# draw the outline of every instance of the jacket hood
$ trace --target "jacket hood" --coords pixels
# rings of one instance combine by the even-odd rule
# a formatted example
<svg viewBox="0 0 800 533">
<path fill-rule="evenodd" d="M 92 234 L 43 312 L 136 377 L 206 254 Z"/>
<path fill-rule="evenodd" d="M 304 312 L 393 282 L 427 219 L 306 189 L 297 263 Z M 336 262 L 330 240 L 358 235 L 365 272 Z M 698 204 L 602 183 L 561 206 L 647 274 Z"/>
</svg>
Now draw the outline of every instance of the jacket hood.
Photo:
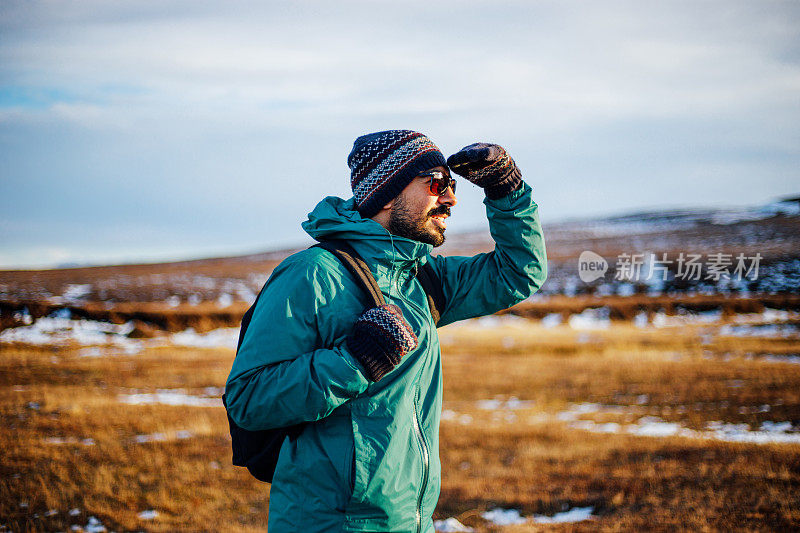
<svg viewBox="0 0 800 533">
<path fill-rule="evenodd" d="M 363 218 L 356 209 L 356 203 L 354 197 L 347 200 L 333 196 L 325 197 L 310 213 L 306 221 L 302 223 L 303 229 L 313 238 L 318 241 L 328 239 L 339 239 L 348 241 L 365 260 L 394 263 L 399 262 L 419 261 L 426 257 L 434 246 L 391 234 L 383 226 L 369 218 Z"/>
</svg>

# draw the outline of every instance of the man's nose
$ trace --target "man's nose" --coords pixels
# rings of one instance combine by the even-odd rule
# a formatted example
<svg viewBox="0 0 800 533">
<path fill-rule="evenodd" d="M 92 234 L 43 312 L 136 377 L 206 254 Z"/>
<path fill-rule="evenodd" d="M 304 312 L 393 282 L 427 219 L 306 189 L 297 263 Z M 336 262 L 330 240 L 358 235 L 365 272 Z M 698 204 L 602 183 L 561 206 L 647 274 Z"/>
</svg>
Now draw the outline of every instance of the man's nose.
<svg viewBox="0 0 800 533">
<path fill-rule="evenodd" d="M 454 192 L 451 187 L 448 187 L 446 193 L 447 194 L 440 195 L 438 199 L 438 203 L 452 207 L 457 204 L 457 200 Z"/>
</svg>

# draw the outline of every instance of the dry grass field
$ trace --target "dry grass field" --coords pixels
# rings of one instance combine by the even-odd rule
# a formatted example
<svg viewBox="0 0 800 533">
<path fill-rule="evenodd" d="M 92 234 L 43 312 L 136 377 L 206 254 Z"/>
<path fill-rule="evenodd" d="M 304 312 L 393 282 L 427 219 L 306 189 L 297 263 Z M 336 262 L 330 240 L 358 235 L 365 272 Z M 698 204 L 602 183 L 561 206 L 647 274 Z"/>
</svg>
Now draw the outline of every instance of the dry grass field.
<svg viewBox="0 0 800 533">
<path fill-rule="evenodd" d="M 659 327 L 636 327 L 629 321 L 611 322 L 606 329 L 575 329 L 566 324 L 544 327 L 539 322 L 513 317 L 490 318 L 442 328 L 445 380 L 442 440 L 443 488 L 435 519 L 455 518 L 475 531 L 640 531 L 644 530 L 747 531 L 783 531 L 800 529 L 800 340 L 795 319 L 783 322 L 790 333 L 765 337 L 724 335 L 724 325 L 687 322 Z M 109 355 L 71 345 L 0 344 L 0 530 L 16 531 L 134 531 L 265 531 L 269 487 L 250 478 L 246 472 L 231 466 L 227 422 L 218 398 L 233 356 L 232 349 L 150 346 L 134 356 L 107 348 Z M 590 507 L 592 519 L 551 526 L 528 518 Z M 484 513 L 496 509 L 515 510 L 528 520 L 523 524 L 501 526 L 483 517 Z"/>
</svg>

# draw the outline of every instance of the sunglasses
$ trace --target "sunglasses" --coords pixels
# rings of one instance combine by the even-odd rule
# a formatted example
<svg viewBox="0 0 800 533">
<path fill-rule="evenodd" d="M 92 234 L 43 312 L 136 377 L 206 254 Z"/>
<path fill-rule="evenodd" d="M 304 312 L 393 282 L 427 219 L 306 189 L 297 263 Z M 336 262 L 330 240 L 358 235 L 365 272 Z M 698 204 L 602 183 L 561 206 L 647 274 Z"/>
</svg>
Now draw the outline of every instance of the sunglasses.
<svg viewBox="0 0 800 533">
<path fill-rule="evenodd" d="M 441 171 L 431 171 L 417 175 L 420 177 L 430 178 L 429 190 L 432 195 L 441 196 L 446 194 L 448 187 L 455 195 L 456 189 L 456 180 L 449 175 Z"/>
</svg>

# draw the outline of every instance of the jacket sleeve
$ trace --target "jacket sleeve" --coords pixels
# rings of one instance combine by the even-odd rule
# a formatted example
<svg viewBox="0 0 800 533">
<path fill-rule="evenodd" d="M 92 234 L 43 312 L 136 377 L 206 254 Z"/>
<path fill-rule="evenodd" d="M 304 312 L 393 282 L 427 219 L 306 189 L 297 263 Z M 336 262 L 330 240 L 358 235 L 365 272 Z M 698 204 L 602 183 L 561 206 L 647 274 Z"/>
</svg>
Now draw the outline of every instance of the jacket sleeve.
<svg viewBox="0 0 800 533">
<path fill-rule="evenodd" d="M 366 390 L 368 382 L 360 365 L 341 343 L 334 347 L 319 347 L 322 343 L 317 313 L 335 296 L 318 265 L 311 262 L 290 259 L 278 266 L 268 281 L 257 303 L 252 319 L 236 357 L 226 385 L 226 402 L 230 416 L 240 427 L 250 430 L 263 430 L 317 420 L 329 415 L 334 409 Z"/>
<path fill-rule="evenodd" d="M 432 265 L 439 275 L 446 300 L 445 312 L 441 313 L 440 326 L 464 319 L 491 314 L 525 300 L 541 287 L 547 277 L 547 265 L 545 245 L 539 217 L 537 204 L 533 201 L 531 187 L 524 181 L 522 187 L 503 198 L 495 200 L 484 198 L 491 234 L 495 244 L 494 251 L 469 257 L 451 256 L 432 256 Z"/>
</svg>

